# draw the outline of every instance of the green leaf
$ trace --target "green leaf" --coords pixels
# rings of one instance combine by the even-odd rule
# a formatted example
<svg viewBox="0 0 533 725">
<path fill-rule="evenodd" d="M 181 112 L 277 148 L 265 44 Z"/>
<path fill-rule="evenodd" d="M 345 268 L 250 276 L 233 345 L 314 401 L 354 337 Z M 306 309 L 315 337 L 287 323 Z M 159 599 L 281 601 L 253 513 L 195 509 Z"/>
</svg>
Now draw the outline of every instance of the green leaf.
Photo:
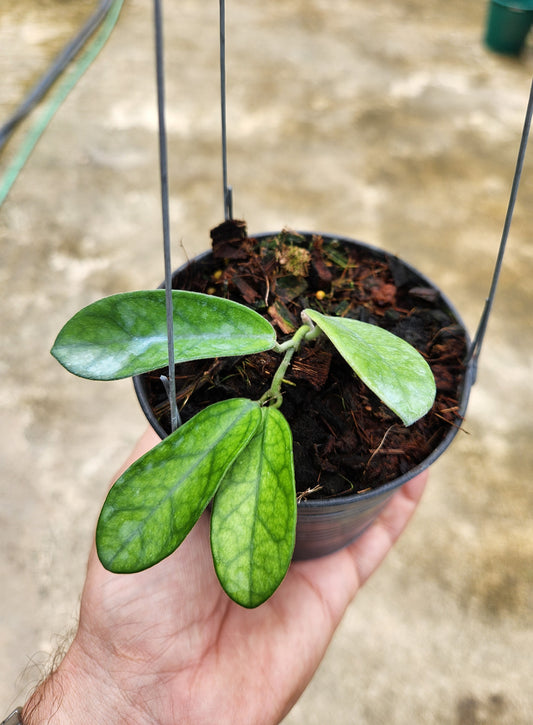
<svg viewBox="0 0 533 725">
<path fill-rule="evenodd" d="M 113 485 L 104 504 L 97 526 L 96 539 L 98 554 L 102 563 L 108 570 L 118 573 L 137 572 L 152 566 L 173 552 L 188 534 L 214 494 L 224 474 L 235 458 L 253 435 L 261 419 L 261 409 L 258 404 L 246 399 L 230 399 L 212 405 L 202 411 L 130 466 Z"/>
<path fill-rule="evenodd" d="M 295 543 L 296 503 L 291 431 L 283 415 L 276 408 L 262 408 L 262 421 L 253 437 L 227 472 L 214 498 L 211 522 L 211 546 L 217 575 L 226 593 L 239 604 L 251 608 L 263 603 L 279 586 L 289 567 Z"/>
<path fill-rule="evenodd" d="M 377 326 L 351 319 L 326 316 L 314 310 L 306 309 L 305 312 L 328 337 L 347 362 L 366 385 L 394 412 L 400 417 L 406 426 L 410 425 L 428 412 L 434 401 L 436 389 L 435 382 L 431 369 L 422 356 L 408 342 Z"/>
<path fill-rule="evenodd" d="M 168 353 L 165 290 L 149 290 L 114 295 L 100 300 L 82 309 L 67 322 L 60 332 L 51 350 L 52 355 L 69 371 L 81 377 L 99 380 L 112 380 L 136 375 L 168 365 Z M 276 340 L 275 332 L 270 323 L 254 311 L 236 302 L 204 294 L 185 291 L 173 291 L 175 362 L 215 357 L 251 354 L 273 348 Z"/>
</svg>

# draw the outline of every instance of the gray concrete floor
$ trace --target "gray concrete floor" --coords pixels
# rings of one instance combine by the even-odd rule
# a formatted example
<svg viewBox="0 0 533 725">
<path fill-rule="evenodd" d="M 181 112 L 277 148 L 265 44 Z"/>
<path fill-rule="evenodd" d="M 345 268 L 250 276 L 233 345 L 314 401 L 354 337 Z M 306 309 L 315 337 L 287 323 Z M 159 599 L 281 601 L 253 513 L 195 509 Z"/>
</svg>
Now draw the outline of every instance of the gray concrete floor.
<svg viewBox="0 0 533 725">
<path fill-rule="evenodd" d="M 472 331 L 478 322 L 500 236 L 533 67 L 531 47 L 519 61 L 490 54 L 481 43 L 486 7 L 484 1 L 386 0 L 271 0 L 267 3 L 231 0 L 228 4 L 229 167 L 237 215 L 247 219 L 251 232 L 290 227 L 346 234 L 395 251 L 436 281 L 457 306 Z M 47 353 L 55 335 L 67 317 L 83 305 L 108 293 L 154 286 L 162 277 L 151 5 L 141 0 L 128 0 L 110 42 L 56 115 L 0 212 L 1 353 L 0 422 L 0 540 L 0 710 L 19 703 L 75 620 L 87 551 L 107 482 L 145 425 L 128 382 L 95 384 L 68 376 Z M 500 287 L 463 433 L 434 468 L 427 494 L 404 538 L 350 608 L 317 675 L 286 721 L 286 725 L 345 724 L 527 725 L 533 719 L 532 513 L 533 301 L 533 152 L 530 148 Z M 208 247 L 208 230 L 222 219 L 217 63 L 217 3 L 165 2 L 172 230 L 175 263 Z M 0 15 L 0 118 L 4 118 L 97 2 L 3 0 Z M 5 168 L 29 129 L 25 123 L 0 160 Z"/>
</svg>

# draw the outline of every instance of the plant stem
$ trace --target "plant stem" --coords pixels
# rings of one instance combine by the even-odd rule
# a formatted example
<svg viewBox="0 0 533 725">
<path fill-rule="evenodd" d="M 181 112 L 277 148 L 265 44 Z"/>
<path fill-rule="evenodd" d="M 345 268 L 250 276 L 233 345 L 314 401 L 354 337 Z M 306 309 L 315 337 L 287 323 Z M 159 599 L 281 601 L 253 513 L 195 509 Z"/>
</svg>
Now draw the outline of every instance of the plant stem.
<svg viewBox="0 0 533 725">
<path fill-rule="evenodd" d="M 304 324 L 299 328 L 291 339 L 277 346 L 276 351 L 285 353 L 283 358 L 273 377 L 271 385 L 267 392 L 261 397 L 259 402 L 262 404 L 269 402 L 272 407 L 279 408 L 282 402 L 281 385 L 292 358 L 294 354 L 299 348 L 304 339 L 314 339 L 317 335 L 317 328 L 313 329 L 308 325 Z"/>
</svg>

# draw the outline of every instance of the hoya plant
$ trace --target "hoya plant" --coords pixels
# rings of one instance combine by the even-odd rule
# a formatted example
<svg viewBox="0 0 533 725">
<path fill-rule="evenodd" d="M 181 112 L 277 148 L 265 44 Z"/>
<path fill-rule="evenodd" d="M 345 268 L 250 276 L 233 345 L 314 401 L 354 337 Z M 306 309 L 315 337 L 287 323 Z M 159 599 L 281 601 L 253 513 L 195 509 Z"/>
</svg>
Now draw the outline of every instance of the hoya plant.
<svg viewBox="0 0 533 725">
<path fill-rule="evenodd" d="M 113 485 L 102 508 L 96 531 L 97 552 L 104 567 L 115 573 L 135 573 L 155 565 L 179 547 L 207 506 L 211 503 L 211 547 L 216 573 L 224 590 L 236 602 L 246 607 L 257 607 L 275 591 L 286 574 L 294 550 L 297 508 L 291 431 L 282 411 L 284 378 L 295 351 L 324 334 L 364 383 L 408 426 L 428 412 L 435 398 L 435 381 L 427 362 L 410 344 L 382 328 L 357 320 L 325 315 L 313 308 L 302 311 L 302 323 L 290 339 L 278 343 L 273 325 L 254 310 L 233 301 L 196 292 L 173 291 L 174 354 L 176 363 L 225 356 L 244 356 L 269 350 L 280 354 L 279 366 L 259 399 L 233 398 L 212 404 L 196 414 L 129 467 Z M 66 323 L 53 345 L 52 354 L 67 370 L 81 377 L 98 380 L 114 380 L 149 372 L 169 365 L 165 294 L 162 289 L 113 295 L 85 307 Z"/>
</svg>

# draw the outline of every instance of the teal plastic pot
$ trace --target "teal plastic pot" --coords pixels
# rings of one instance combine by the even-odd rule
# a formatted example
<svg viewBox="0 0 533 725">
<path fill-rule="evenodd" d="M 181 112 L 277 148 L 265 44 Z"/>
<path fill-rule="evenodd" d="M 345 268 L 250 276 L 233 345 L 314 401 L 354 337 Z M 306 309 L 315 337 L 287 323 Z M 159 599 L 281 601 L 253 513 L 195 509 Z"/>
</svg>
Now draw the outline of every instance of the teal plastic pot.
<svg viewBox="0 0 533 725">
<path fill-rule="evenodd" d="M 458 406 L 456 425 L 450 425 L 449 431 L 428 456 L 418 465 L 399 477 L 369 491 L 327 499 L 304 500 L 298 503 L 296 538 L 294 559 L 308 559 L 327 555 L 348 545 L 369 528 L 385 507 L 391 498 L 403 485 L 428 468 L 448 447 L 456 435 L 466 410 L 470 391 L 475 375 L 471 361 L 466 367 L 463 383 L 458 395 Z M 430 280 L 404 261 L 375 247 L 348 238 L 319 233 L 325 241 L 337 240 L 342 244 L 355 246 L 371 253 L 373 257 L 391 262 L 409 279 L 410 285 L 433 290 L 441 308 L 445 310 L 464 336 L 466 350 L 470 348 L 470 340 L 460 316 L 452 305 Z M 168 434 L 155 415 L 148 401 L 148 389 L 147 376 L 142 375 L 134 378 L 134 387 L 142 409 L 155 431 L 163 438 Z M 214 261 L 211 252 L 206 252 L 192 260 L 191 265 L 210 267 Z M 310 241 L 316 233 L 298 232 Z M 277 233 L 266 233 L 252 236 L 255 238 L 270 237 Z M 175 277 L 186 269 L 183 267 L 175 273 Z"/>
<path fill-rule="evenodd" d="M 525 45 L 526 39 L 533 23 L 533 0 L 489 0 L 485 41 L 487 46 L 492 50 L 499 53 L 516 56 L 520 55 Z"/>
</svg>

